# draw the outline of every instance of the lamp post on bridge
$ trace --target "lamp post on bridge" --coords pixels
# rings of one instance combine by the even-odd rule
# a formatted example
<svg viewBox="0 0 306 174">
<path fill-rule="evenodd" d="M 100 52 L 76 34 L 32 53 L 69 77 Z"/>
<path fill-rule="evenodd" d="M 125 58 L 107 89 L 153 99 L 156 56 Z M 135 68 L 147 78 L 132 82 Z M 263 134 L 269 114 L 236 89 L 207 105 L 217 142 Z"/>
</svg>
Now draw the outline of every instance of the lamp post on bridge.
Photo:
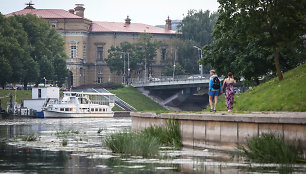
<svg viewBox="0 0 306 174">
<path fill-rule="evenodd" d="M 200 56 L 199 60 L 202 59 L 202 54 L 203 56 L 202 49 L 196 46 L 192 46 L 195 48 L 199 51 L 200 51 Z M 202 78 L 203 76 L 203 69 L 201 64 L 199 64 L 199 71 Z"/>
<path fill-rule="evenodd" d="M 124 70 L 123 75 L 123 83 L 124 85 L 129 84 L 130 71 L 129 56 L 129 52 L 121 52 L 122 54 L 122 56 L 124 60 L 124 63 L 123 70 L 124 68 L 123 72 Z M 125 56 L 127 53 L 128 60 L 127 64 L 128 74 L 127 74 L 128 76 L 126 77 L 126 63 Z"/>
</svg>

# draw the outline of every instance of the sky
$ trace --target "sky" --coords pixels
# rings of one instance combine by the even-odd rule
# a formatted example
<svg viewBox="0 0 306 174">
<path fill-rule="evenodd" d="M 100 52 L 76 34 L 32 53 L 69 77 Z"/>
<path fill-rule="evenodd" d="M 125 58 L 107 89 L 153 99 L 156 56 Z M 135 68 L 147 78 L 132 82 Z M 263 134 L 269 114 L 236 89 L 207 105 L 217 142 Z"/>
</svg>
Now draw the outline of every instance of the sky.
<svg viewBox="0 0 306 174">
<path fill-rule="evenodd" d="M 216 0 L 146 0 L 32 0 L 36 9 L 62 9 L 67 10 L 75 8 L 75 4 L 84 4 L 85 12 L 85 17 L 91 20 L 96 21 L 123 22 L 127 15 L 133 20 L 131 22 L 148 24 L 151 25 L 163 25 L 168 16 L 173 20 L 179 19 L 181 20 L 187 14 L 188 10 L 193 9 L 198 10 L 202 9 L 203 10 L 217 11 L 219 4 Z M 5 14 L 21 10 L 27 6 L 24 4 L 29 2 L 29 0 L 0 0 L 0 13 Z"/>
</svg>

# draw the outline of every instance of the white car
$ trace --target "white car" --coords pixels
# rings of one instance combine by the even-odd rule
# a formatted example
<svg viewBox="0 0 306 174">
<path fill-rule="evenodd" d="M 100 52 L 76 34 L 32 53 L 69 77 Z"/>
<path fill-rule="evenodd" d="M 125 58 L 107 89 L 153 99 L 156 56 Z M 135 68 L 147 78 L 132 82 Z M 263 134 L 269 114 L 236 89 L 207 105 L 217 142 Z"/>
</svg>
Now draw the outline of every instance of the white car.
<svg viewBox="0 0 306 174">
<path fill-rule="evenodd" d="M 157 82 L 161 80 L 158 78 L 150 78 L 150 81 L 155 82 Z"/>
<path fill-rule="evenodd" d="M 199 75 L 194 75 L 187 78 L 188 79 L 199 79 L 206 78 Z"/>
</svg>

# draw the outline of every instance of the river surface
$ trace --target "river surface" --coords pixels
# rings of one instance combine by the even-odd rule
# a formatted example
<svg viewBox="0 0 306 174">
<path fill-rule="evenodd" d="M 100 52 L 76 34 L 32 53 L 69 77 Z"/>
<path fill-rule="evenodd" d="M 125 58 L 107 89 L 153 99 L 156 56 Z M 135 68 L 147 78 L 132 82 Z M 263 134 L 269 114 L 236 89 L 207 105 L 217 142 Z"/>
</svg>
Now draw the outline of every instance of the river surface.
<svg viewBox="0 0 306 174">
<path fill-rule="evenodd" d="M 0 119 L 0 173 L 103 173 L 204 173 L 276 173 L 281 172 L 306 173 L 306 165 L 302 164 L 297 164 L 290 167 L 282 167 L 276 164 L 264 164 L 250 163 L 243 158 L 227 152 L 223 152 L 206 149 L 192 149 L 184 148 L 180 150 L 176 150 L 166 147 L 161 148 L 160 153 L 162 157 L 158 157 L 150 159 L 146 159 L 138 156 L 126 157 L 115 154 L 110 151 L 103 145 L 103 141 L 107 135 L 116 132 L 130 129 L 131 123 L 131 118 L 83 119 L 41 119 L 16 118 L 12 119 Z M 25 141 L 24 137 L 30 135 L 38 139 L 35 141 Z"/>
</svg>

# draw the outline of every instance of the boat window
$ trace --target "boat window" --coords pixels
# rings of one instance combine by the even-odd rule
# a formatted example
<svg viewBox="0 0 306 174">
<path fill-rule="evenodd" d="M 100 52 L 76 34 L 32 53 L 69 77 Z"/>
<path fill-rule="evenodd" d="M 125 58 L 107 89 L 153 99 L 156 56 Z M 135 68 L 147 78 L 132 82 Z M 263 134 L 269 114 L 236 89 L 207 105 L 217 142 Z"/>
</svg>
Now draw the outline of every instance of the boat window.
<svg viewBox="0 0 306 174">
<path fill-rule="evenodd" d="M 94 108 L 91 108 L 91 112 L 94 112 Z"/>
<path fill-rule="evenodd" d="M 64 108 L 60 108 L 60 111 L 64 111 Z"/>
<path fill-rule="evenodd" d="M 65 111 L 69 111 L 69 108 L 65 108 Z"/>
<path fill-rule="evenodd" d="M 102 108 L 99 108 L 100 113 L 102 110 Z"/>
<path fill-rule="evenodd" d="M 103 108 L 103 112 L 105 112 L 105 108 Z"/>
<path fill-rule="evenodd" d="M 98 108 L 95 108 L 95 111 L 98 111 Z"/>
</svg>

